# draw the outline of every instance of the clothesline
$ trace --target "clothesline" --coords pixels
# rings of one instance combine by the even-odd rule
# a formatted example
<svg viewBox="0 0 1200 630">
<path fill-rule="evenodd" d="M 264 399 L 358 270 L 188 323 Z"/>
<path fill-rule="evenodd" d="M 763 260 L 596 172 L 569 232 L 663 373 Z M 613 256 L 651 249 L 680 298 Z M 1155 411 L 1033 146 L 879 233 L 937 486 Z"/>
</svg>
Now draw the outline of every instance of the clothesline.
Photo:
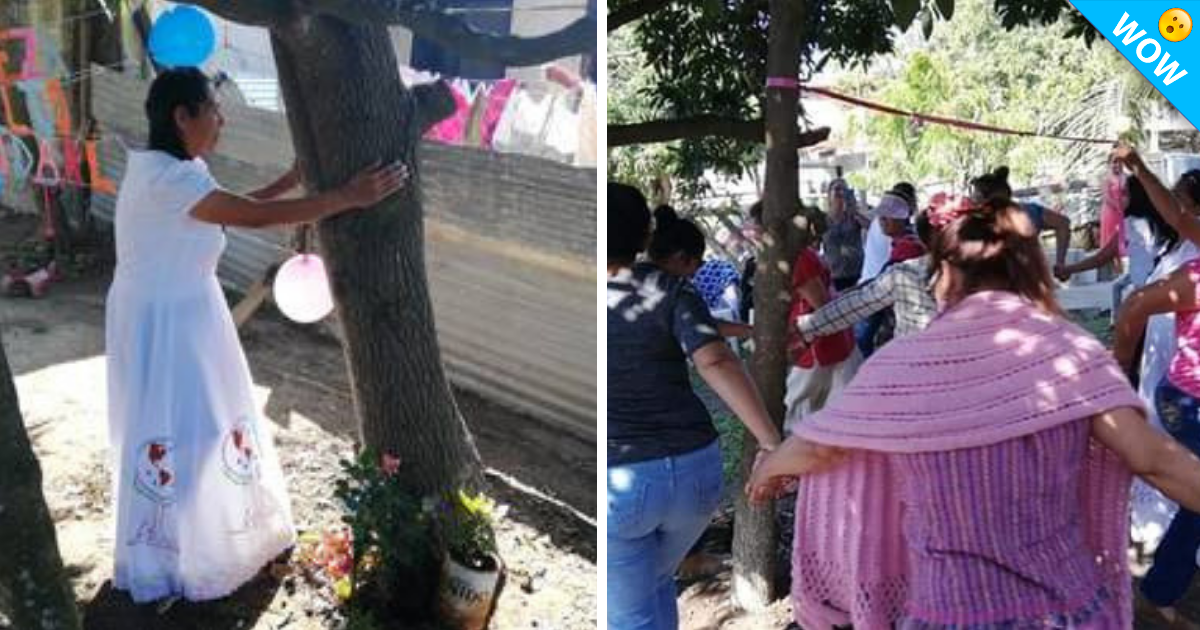
<svg viewBox="0 0 1200 630">
<path fill-rule="evenodd" d="M 1116 144 L 1116 139 L 1101 139 L 1051 134 L 1022 130 L 1018 130 L 947 117 L 927 114 L 902 109 L 842 94 L 827 88 L 812 86 L 801 86 L 801 90 L 860 107 L 888 114 L 907 117 L 916 120 L 972 130 L 1011 135 L 1097 144 Z"/>
</svg>

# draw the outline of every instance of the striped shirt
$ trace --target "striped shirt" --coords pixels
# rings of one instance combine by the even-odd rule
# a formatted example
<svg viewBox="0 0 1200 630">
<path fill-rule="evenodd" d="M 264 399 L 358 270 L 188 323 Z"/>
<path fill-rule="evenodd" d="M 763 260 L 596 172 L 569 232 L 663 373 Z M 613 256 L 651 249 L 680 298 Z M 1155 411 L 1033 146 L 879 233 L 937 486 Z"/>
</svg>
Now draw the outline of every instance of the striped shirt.
<svg viewBox="0 0 1200 630">
<path fill-rule="evenodd" d="M 796 319 L 797 328 L 807 341 L 850 328 L 856 323 L 885 308 L 894 307 L 896 321 L 895 336 L 900 337 L 925 329 L 936 313 L 937 306 L 928 284 L 929 255 L 894 264 L 869 283 L 844 294 L 831 301 L 813 313 L 800 316 Z"/>
</svg>

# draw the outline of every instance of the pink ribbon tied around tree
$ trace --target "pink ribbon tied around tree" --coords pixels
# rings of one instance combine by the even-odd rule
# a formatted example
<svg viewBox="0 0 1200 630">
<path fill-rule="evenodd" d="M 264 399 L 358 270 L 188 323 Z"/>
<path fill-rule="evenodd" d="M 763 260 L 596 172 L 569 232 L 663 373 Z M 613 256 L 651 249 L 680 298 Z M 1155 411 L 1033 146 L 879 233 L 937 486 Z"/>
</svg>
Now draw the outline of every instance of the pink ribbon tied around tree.
<svg viewBox="0 0 1200 630">
<path fill-rule="evenodd" d="M 324 263 L 318 255 L 309 252 L 307 232 L 311 228 L 304 226 L 305 233 L 301 238 L 300 252 L 289 259 L 281 266 L 274 279 L 274 299 L 279 310 L 290 319 L 299 323 L 313 323 L 324 318 L 333 310 L 334 304 Z"/>
</svg>

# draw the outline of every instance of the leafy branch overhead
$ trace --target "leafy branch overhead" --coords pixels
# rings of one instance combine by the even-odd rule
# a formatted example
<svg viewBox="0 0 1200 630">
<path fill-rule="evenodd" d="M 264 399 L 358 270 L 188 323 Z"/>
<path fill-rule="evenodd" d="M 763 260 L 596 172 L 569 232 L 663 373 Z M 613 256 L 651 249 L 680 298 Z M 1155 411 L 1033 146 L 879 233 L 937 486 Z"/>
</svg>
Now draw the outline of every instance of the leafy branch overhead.
<svg viewBox="0 0 1200 630">
<path fill-rule="evenodd" d="M 225 18 L 245 24 L 270 27 L 313 16 L 329 16 L 352 23 L 402 26 L 421 37 L 453 51 L 461 57 L 485 59 L 510 66 L 524 66 L 533 65 L 576 54 L 591 53 L 596 49 L 596 18 L 591 15 L 582 17 L 554 32 L 528 37 L 491 33 L 478 30 L 459 17 L 448 12 L 449 7 L 441 0 L 190 0 L 192 4 L 201 6 Z"/>
<path fill-rule="evenodd" d="M 736 175 L 761 159 L 756 143 L 740 134 L 723 134 L 716 138 L 702 138 L 705 129 L 713 130 L 712 120 L 752 122 L 763 119 L 769 13 L 767 0 L 722 1 L 609 0 L 609 134 L 618 133 L 625 144 L 679 140 L 669 148 L 668 172 L 682 179 L 695 178 L 709 169 Z M 955 18 L 956 0 L 795 0 L 805 2 L 801 29 L 801 80 L 811 78 L 832 62 L 851 69 L 865 66 L 872 58 L 892 52 L 896 38 L 919 21 L 924 37 L 931 38 L 936 22 Z M 990 3 L 1005 29 L 1050 23 L 1067 16 L 1073 26 L 1068 35 L 1083 36 L 1089 43 L 1097 34 L 1065 0 L 976 0 Z M 662 137 L 665 127 L 677 131 L 673 138 Z M 614 159 L 623 160 L 621 153 L 639 149 L 618 149 Z"/>
</svg>

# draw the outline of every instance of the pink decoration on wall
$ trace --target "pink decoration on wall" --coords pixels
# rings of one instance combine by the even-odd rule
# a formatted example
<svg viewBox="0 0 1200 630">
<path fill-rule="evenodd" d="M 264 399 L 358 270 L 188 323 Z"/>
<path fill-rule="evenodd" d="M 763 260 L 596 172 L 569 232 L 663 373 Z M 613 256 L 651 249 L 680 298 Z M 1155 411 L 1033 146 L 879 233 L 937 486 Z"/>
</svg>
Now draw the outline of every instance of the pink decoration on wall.
<svg viewBox="0 0 1200 630">
<path fill-rule="evenodd" d="M 37 33 L 32 27 L 23 27 L 0 30 L 0 48 L 4 47 L 5 42 L 11 40 L 23 40 L 23 51 L 22 62 L 16 75 L 9 75 L 6 65 L 9 60 L 7 55 L 0 51 L 0 82 L 9 82 L 40 78 L 42 76 L 39 72 L 37 66 Z"/>
</svg>

